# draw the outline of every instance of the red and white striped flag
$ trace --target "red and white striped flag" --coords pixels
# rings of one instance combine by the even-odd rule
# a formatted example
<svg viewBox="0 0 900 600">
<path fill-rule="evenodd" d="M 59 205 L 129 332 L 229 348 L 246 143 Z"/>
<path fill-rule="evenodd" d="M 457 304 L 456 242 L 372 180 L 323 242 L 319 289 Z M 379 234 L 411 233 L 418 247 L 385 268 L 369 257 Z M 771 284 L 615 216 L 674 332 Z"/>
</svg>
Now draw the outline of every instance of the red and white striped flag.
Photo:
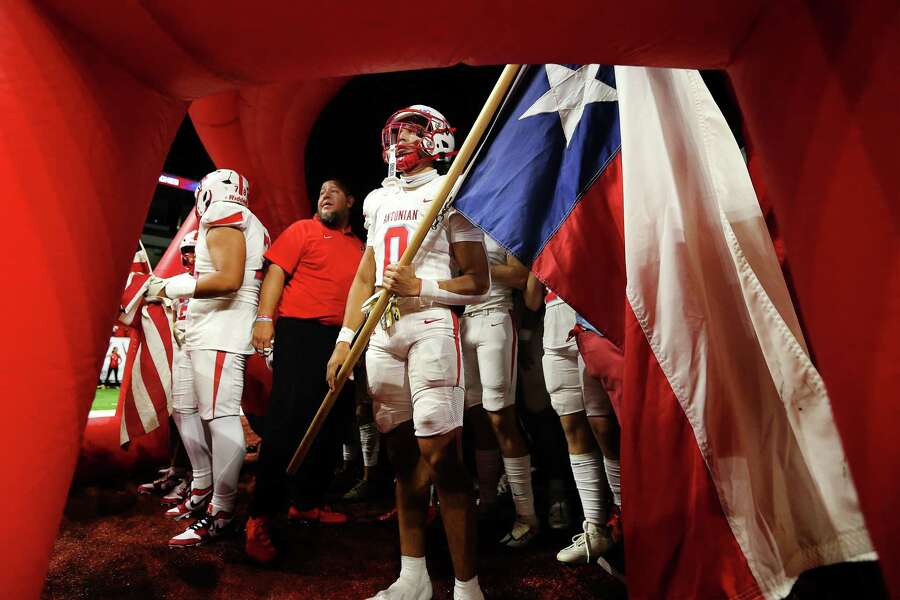
<svg viewBox="0 0 900 600">
<path fill-rule="evenodd" d="M 624 521 L 630 598 L 782 598 L 803 570 L 839 562 L 875 558 L 823 380 L 812 363 L 757 200 L 741 155 L 726 123 L 696 71 L 616 67 L 616 83 L 620 101 L 623 162 L 625 252 L 629 309 L 626 313 L 624 397 L 621 412 Z"/>
<path fill-rule="evenodd" d="M 145 252 L 141 249 L 135 255 L 121 302 L 119 320 L 130 328 L 130 341 L 120 393 L 117 414 L 121 418 L 120 445 L 125 446 L 136 437 L 154 431 L 167 417 L 171 408 L 173 341 L 170 318 L 165 304 L 144 302 L 144 293 L 148 287 L 151 274 L 149 261 Z"/>
</svg>

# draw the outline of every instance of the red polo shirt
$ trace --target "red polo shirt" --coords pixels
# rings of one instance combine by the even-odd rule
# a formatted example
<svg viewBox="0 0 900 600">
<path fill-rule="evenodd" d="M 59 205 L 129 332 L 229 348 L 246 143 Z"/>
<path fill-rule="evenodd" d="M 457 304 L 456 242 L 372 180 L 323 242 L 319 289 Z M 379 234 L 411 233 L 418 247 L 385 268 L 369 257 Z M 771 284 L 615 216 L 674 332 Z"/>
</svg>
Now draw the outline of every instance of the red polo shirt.
<svg viewBox="0 0 900 600">
<path fill-rule="evenodd" d="M 290 277 L 285 286 L 278 309 L 279 316 L 318 320 L 323 324 L 340 326 L 342 322 L 346 298 L 364 251 L 364 245 L 347 226 L 343 231 L 326 227 L 317 217 L 296 221 L 280 235 L 266 253 L 265 258 L 283 269 Z"/>
</svg>

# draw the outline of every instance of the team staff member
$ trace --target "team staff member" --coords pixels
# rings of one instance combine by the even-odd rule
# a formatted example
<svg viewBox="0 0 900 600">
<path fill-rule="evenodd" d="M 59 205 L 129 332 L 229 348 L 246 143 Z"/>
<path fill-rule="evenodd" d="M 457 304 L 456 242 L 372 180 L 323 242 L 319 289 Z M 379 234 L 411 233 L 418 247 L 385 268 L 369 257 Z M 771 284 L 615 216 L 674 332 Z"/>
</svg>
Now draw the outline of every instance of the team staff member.
<svg viewBox="0 0 900 600">
<path fill-rule="evenodd" d="M 327 180 L 321 188 L 315 217 L 295 222 L 278 237 L 265 256 L 269 263 L 263 283 L 257 320 L 253 332 L 253 345 L 260 353 L 272 348 L 273 336 L 277 341 L 273 364 L 273 381 L 248 524 L 245 549 L 249 557 L 259 562 L 270 562 L 277 553 L 271 542 L 270 519 L 280 508 L 286 482 L 285 469 L 302 436 L 307 429 L 327 392 L 326 367 L 341 328 L 347 295 L 363 253 L 363 243 L 349 229 L 349 215 L 354 199 L 339 180 Z M 343 405 L 352 402 L 352 390 L 351 397 L 343 395 L 327 420 L 310 453 L 297 475 L 296 487 L 304 497 L 295 499 L 292 515 L 310 521 L 334 522 L 347 519 L 320 506 L 341 452 L 341 443 L 339 414 Z M 272 324 L 277 305 L 279 318 Z"/>
</svg>

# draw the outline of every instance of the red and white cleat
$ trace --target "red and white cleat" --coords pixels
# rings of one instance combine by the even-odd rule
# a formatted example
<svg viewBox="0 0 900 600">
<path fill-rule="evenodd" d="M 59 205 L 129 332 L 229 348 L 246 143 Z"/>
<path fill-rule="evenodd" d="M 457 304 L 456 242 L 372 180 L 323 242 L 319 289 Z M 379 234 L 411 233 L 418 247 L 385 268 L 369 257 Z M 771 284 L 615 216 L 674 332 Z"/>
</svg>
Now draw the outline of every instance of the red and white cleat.
<svg viewBox="0 0 900 600">
<path fill-rule="evenodd" d="M 137 489 L 138 494 L 147 495 L 162 493 L 166 493 L 179 484 L 181 477 L 177 476 L 174 468 L 166 468 L 159 471 L 160 477 L 153 481 L 139 485 Z"/>
<path fill-rule="evenodd" d="M 169 493 L 162 497 L 160 501 L 163 506 L 173 506 L 181 503 L 187 498 L 191 488 L 191 483 L 185 479 L 172 489 Z"/>
<path fill-rule="evenodd" d="M 184 519 L 193 516 L 197 516 L 203 512 L 207 507 L 211 499 L 213 491 L 212 485 L 210 487 L 199 489 L 192 488 L 186 499 L 172 508 L 166 511 L 165 516 L 178 520 Z"/>
<path fill-rule="evenodd" d="M 210 505 L 207 514 L 191 525 L 183 532 L 169 540 L 169 547 L 176 548 L 182 548 L 201 545 L 209 542 L 219 537 L 233 532 L 234 517 L 232 513 L 221 510 L 213 513 Z"/>
</svg>

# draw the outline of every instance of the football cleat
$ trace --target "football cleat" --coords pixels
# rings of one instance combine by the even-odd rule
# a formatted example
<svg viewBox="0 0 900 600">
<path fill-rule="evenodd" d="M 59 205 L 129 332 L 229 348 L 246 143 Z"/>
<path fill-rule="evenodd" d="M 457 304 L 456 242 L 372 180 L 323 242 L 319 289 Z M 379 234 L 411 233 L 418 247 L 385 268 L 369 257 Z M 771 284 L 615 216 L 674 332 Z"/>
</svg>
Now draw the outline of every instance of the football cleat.
<svg viewBox="0 0 900 600">
<path fill-rule="evenodd" d="M 368 600 L 431 600 L 433 593 L 431 582 L 426 574 L 417 580 L 413 580 L 410 578 L 399 578 L 390 586 L 386 589 L 378 592 L 375 596 L 369 598 Z"/>
<path fill-rule="evenodd" d="M 249 558 L 260 564 L 265 564 L 274 561 L 278 554 L 271 538 L 271 524 L 269 518 L 265 516 L 258 517 L 250 517 L 246 525 L 245 552 Z"/>
<path fill-rule="evenodd" d="M 579 534 L 572 538 L 572 544 L 560 551 L 557 555 L 557 560 L 566 564 L 587 564 L 609 550 L 614 545 L 605 528 L 584 520 L 583 527 L 583 533 Z"/>
<path fill-rule="evenodd" d="M 535 524 L 531 524 L 517 519 L 513 525 L 511 531 L 501 538 L 500 543 L 510 548 L 521 548 L 531 543 L 537 536 L 539 532 L 539 526 Z"/>
<path fill-rule="evenodd" d="M 196 516 L 202 514 L 207 507 L 211 499 L 213 492 L 212 486 L 201 489 L 196 489 L 192 488 L 188 496 L 183 501 L 172 508 L 166 511 L 165 516 L 178 520 L 182 520 L 191 516 Z"/>
<path fill-rule="evenodd" d="M 216 538 L 232 532 L 234 528 L 234 519 L 233 514 L 223 510 L 212 513 L 212 506 L 209 506 L 208 513 L 191 525 L 183 532 L 169 540 L 169 546 L 173 548 L 181 548 L 201 545 L 212 541 Z"/>
<path fill-rule="evenodd" d="M 151 482 L 145 483 L 138 486 L 137 492 L 142 495 L 146 495 L 169 492 L 173 488 L 177 486 L 181 479 L 177 477 L 173 468 L 166 468 L 159 471 L 160 477 Z"/>
<path fill-rule="evenodd" d="M 378 496 L 378 487 L 375 482 L 363 479 L 358 481 L 351 489 L 342 496 L 342 500 L 348 502 L 360 502 L 372 499 Z"/>
<path fill-rule="evenodd" d="M 167 506 L 177 505 L 186 499 L 191 488 L 191 483 L 186 479 L 184 479 L 167 494 L 160 499 L 161 504 Z"/>
<path fill-rule="evenodd" d="M 315 507 L 307 510 L 301 510 L 291 505 L 288 514 L 288 519 L 294 521 L 306 524 L 318 523 L 328 525 L 338 525 L 347 523 L 350 519 L 346 514 L 338 512 L 332 510 L 330 506 Z"/>
<path fill-rule="evenodd" d="M 559 500 L 551 504 L 548 519 L 548 523 L 551 529 L 556 530 L 563 530 L 571 528 L 571 518 L 569 504 L 567 500 Z"/>
</svg>

